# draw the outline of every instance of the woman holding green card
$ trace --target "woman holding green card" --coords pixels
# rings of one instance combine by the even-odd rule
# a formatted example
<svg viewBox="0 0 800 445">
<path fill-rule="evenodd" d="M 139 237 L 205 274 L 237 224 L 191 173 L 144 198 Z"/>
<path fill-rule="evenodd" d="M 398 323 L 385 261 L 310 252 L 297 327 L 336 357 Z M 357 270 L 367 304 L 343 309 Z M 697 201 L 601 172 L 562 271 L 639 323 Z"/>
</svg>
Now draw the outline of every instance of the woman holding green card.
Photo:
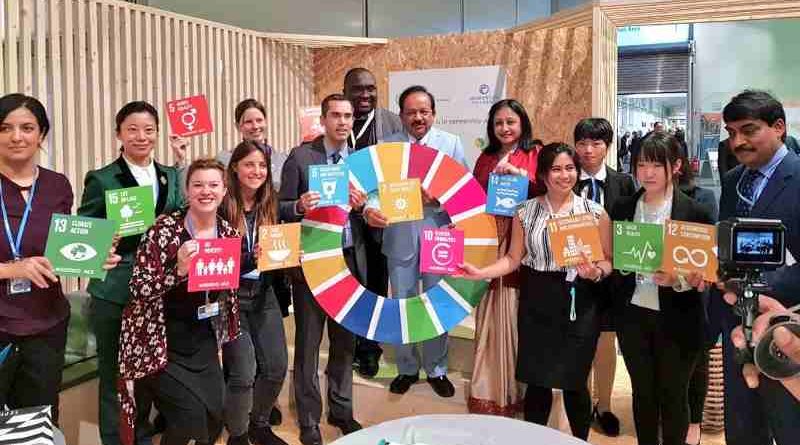
<svg viewBox="0 0 800 445">
<path fill-rule="evenodd" d="M 50 127 L 44 106 L 37 99 L 21 94 L 9 94 L 0 98 L 0 212 L 4 228 L 0 237 L 0 358 L 0 407 L 7 405 L 12 409 L 50 404 L 54 423 L 58 422 L 58 393 L 61 382 L 70 308 L 50 262 L 44 255 L 52 214 L 70 214 L 73 201 L 72 187 L 64 175 L 39 166 L 37 156 Z M 113 249 L 103 268 L 111 269 L 119 259 Z"/>
<path fill-rule="evenodd" d="M 681 445 L 685 443 L 689 420 L 688 389 L 690 377 L 703 349 L 704 333 L 704 313 L 701 294 L 694 288 L 702 284 L 702 276 L 695 274 L 685 277 L 659 271 L 653 274 L 615 272 L 612 276 L 615 291 L 614 311 L 621 351 L 631 378 L 635 426 L 639 445 Z M 707 208 L 680 192 L 677 182 L 682 163 L 680 156 L 681 145 L 676 138 L 664 132 L 654 132 L 642 141 L 636 165 L 632 166 L 642 188 L 633 196 L 620 199 L 611 211 L 612 220 L 664 225 L 667 219 L 699 223 L 714 224 Z"/>
<path fill-rule="evenodd" d="M 107 166 L 88 172 L 85 178 L 83 194 L 78 214 L 84 216 L 113 219 L 122 223 L 133 207 L 142 212 L 129 220 L 144 220 L 128 229 L 125 225 L 116 251 L 123 257 L 118 267 L 108 273 L 104 281 L 92 279 L 87 289 L 92 297 L 92 322 L 97 342 L 100 406 L 99 413 L 101 441 L 105 445 L 119 444 L 119 402 L 117 398 L 118 360 L 120 327 L 122 312 L 130 297 L 128 284 L 130 280 L 136 251 L 142 233 L 148 228 L 143 224 L 152 222 L 155 216 L 171 213 L 179 209 L 183 202 L 177 169 L 160 164 L 153 159 L 153 151 L 158 140 L 159 120 L 157 110 L 150 104 L 143 101 L 134 101 L 123 106 L 116 115 L 116 136 L 121 145 L 120 156 Z M 138 199 L 122 212 L 113 203 L 108 207 L 116 210 L 116 215 L 107 214 L 107 192 L 116 191 L 127 188 L 127 195 Z M 149 410 L 141 409 L 141 418 L 137 423 L 137 434 L 140 444 L 149 445 L 152 432 L 147 418 Z"/>
</svg>

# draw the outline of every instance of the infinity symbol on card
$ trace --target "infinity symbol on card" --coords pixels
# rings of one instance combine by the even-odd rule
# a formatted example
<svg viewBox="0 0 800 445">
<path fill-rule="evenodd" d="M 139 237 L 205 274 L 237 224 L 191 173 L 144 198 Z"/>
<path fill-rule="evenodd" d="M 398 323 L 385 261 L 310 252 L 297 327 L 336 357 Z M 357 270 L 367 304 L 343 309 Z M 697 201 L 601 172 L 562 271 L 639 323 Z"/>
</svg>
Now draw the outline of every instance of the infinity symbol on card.
<svg viewBox="0 0 800 445">
<path fill-rule="evenodd" d="M 707 252 L 701 249 L 694 249 L 690 251 L 686 246 L 677 246 L 673 251 L 673 260 L 678 264 L 683 264 L 690 263 L 696 267 L 705 267 L 708 263 L 709 258 Z"/>
</svg>

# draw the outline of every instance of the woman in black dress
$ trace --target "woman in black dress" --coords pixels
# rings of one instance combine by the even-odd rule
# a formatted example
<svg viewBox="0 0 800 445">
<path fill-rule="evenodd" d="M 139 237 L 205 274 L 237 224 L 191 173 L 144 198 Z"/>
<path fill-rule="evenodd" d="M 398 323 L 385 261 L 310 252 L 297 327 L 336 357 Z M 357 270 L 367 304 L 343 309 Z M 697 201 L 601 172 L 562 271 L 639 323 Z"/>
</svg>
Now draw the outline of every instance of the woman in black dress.
<svg viewBox="0 0 800 445">
<path fill-rule="evenodd" d="M 546 426 L 552 403 L 552 389 L 561 388 L 573 435 L 584 440 L 588 437 L 591 420 L 591 402 L 587 382 L 599 334 L 597 303 L 587 288 L 588 282 L 601 280 L 611 273 L 610 261 L 585 262 L 574 267 L 564 268 L 557 265 L 550 247 L 547 223 L 550 218 L 587 213 L 593 214 L 597 220 L 605 257 L 609 257 L 610 220 L 601 206 L 572 192 L 581 170 L 574 150 L 566 144 L 555 143 L 544 146 L 539 155 L 536 178 L 546 191 L 543 195 L 521 204 L 513 220 L 511 248 L 506 255 L 493 264 L 480 269 L 468 264 L 463 265 L 464 278 L 483 279 L 499 277 L 520 267 L 520 298 L 518 315 L 519 347 L 516 371 L 517 380 L 527 383 L 525 398 L 525 419 Z"/>
</svg>

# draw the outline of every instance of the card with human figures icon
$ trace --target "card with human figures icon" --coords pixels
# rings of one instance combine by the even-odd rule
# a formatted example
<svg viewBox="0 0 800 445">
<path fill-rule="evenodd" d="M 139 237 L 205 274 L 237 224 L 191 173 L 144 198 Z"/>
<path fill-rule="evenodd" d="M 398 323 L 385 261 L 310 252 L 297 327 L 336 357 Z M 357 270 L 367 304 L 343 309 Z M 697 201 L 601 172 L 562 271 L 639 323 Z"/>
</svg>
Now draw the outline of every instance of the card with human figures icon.
<svg viewBox="0 0 800 445">
<path fill-rule="evenodd" d="M 118 234 L 123 237 L 142 234 L 153 224 L 155 217 L 154 195 L 152 186 L 132 187 L 105 191 L 106 219 L 116 221 L 118 225 Z"/>
<path fill-rule="evenodd" d="M 258 270 L 263 271 L 287 268 L 300 266 L 300 247 L 301 223 L 287 223 L 289 224 L 267 225 L 259 227 L 259 239 L 260 255 L 258 258 Z"/>
<path fill-rule="evenodd" d="M 241 238 L 216 238 L 214 239 L 198 239 L 199 247 L 198 253 L 191 259 L 188 274 L 188 292 L 234 289 L 239 287 L 240 272 Z"/>
</svg>

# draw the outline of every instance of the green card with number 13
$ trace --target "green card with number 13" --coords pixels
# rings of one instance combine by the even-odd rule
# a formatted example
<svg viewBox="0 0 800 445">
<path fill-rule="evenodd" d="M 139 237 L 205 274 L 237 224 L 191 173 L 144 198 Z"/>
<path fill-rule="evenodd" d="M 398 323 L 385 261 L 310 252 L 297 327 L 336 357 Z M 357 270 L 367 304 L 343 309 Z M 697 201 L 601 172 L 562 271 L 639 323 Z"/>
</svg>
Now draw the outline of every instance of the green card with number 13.
<svg viewBox="0 0 800 445">
<path fill-rule="evenodd" d="M 45 252 L 45 256 L 50 260 L 55 274 L 61 276 L 94 278 L 104 280 L 106 272 L 102 267 L 108 256 L 116 229 L 116 222 L 109 220 L 60 214 L 53 214 L 51 220 Z"/>
</svg>

